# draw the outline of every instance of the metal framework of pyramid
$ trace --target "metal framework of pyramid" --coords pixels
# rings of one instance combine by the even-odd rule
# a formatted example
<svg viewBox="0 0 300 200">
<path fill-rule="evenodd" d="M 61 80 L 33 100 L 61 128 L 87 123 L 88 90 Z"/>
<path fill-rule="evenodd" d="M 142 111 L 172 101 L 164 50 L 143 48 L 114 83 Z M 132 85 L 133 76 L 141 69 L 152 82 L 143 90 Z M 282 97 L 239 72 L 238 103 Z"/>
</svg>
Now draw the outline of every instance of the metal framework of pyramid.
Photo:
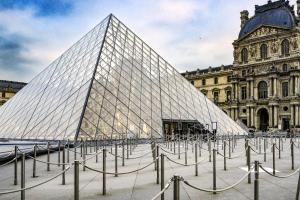
<svg viewBox="0 0 300 200">
<path fill-rule="evenodd" d="M 15 139 L 63 140 L 68 139 L 89 138 L 93 139 L 104 138 L 126 138 L 136 136 L 141 138 L 156 137 L 161 137 L 163 133 L 163 124 L 162 119 L 177 120 L 196 120 L 202 124 L 218 123 L 217 134 L 245 134 L 244 130 L 222 111 L 210 101 L 167 62 L 115 17 L 111 14 L 53 62 L 12 98 L 0 108 L 0 138 Z"/>
</svg>

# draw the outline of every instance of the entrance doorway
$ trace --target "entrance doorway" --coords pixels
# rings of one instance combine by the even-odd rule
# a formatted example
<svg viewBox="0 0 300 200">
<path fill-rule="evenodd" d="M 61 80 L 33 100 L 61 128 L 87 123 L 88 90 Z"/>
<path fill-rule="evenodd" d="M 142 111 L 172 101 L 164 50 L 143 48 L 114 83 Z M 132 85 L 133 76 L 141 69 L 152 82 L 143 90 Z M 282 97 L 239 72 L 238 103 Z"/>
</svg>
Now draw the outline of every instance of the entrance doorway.
<svg viewBox="0 0 300 200">
<path fill-rule="evenodd" d="M 282 130 L 288 130 L 289 128 L 289 118 L 283 118 L 282 121 Z"/>
<path fill-rule="evenodd" d="M 267 131 L 269 126 L 269 117 L 268 110 L 264 108 L 261 108 L 258 112 L 259 125 L 259 129 L 262 131 Z"/>
</svg>

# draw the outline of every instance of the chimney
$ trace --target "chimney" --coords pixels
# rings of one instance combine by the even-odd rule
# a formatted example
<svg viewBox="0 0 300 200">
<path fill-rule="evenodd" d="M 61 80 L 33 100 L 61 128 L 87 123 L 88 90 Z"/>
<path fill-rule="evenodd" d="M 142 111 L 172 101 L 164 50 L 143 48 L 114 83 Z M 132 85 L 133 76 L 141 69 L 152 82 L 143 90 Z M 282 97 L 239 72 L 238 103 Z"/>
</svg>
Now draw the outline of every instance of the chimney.
<svg viewBox="0 0 300 200">
<path fill-rule="evenodd" d="M 240 12 L 241 25 L 241 29 L 245 24 L 246 22 L 249 18 L 249 12 L 246 10 L 244 10 Z M 297 0 L 297 3 L 299 1 L 300 3 L 300 0 Z"/>
</svg>

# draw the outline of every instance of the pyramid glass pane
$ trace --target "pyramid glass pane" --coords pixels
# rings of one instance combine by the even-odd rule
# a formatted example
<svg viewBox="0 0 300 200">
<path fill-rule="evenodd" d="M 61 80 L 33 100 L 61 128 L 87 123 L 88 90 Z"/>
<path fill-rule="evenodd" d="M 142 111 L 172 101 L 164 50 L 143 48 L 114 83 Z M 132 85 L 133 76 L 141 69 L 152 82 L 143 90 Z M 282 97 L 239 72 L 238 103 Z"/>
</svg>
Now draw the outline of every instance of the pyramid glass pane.
<svg viewBox="0 0 300 200">
<path fill-rule="evenodd" d="M 0 138 L 33 139 L 41 139 L 54 140 L 86 138 L 93 139 L 99 138 L 104 139 L 113 139 L 133 137 L 145 138 L 154 137 L 161 137 L 163 133 L 163 121 L 195 121 L 206 127 L 211 131 L 213 122 L 218 124 L 217 134 L 245 134 L 244 130 L 232 120 L 192 85 L 175 69 L 113 15 L 109 16 L 93 29 L 36 77 L 14 97 L 0 108 Z"/>
</svg>

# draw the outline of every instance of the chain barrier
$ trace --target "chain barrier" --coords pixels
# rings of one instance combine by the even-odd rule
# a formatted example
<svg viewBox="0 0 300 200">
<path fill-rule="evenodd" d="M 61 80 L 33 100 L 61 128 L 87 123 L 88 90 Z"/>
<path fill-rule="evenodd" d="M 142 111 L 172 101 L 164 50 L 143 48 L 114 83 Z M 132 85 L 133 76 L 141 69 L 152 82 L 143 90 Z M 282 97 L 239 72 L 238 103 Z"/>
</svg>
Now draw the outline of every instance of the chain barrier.
<svg viewBox="0 0 300 200">
<path fill-rule="evenodd" d="M 159 157 L 155 158 L 157 159 L 153 159 L 155 160 L 145 166 L 138 169 L 126 172 L 121 172 L 117 173 L 113 172 L 106 172 L 96 169 L 90 167 L 86 165 L 85 166 L 86 168 L 93 171 L 104 174 L 117 175 L 121 175 L 128 174 L 143 170 L 144 169 L 155 163 L 158 158 L 159 160 Z"/>
<path fill-rule="evenodd" d="M 251 171 L 254 167 L 254 164 L 250 169 L 250 171 L 245 174 L 242 178 L 235 183 L 225 188 L 213 190 L 209 189 L 200 188 L 195 186 L 191 184 L 187 181 L 182 178 L 183 179 L 182 181 L 187 185 L 194 189 L 205 192 L 223 192 L 232 188 L 236 186 L 242 182 L 251 172 Z"/>
<path fill-rule="evenodd" d="M 9 155 L 1 156 L 0 159 L 2 159 L 7 158 L 13 154 L 14 154 L 14 150 L 10 151 L 6 151 L 11 153 L 7 154 Z"/>
<path fill-rule="evenodd" d="M 204 159 L 197 162 L 198 163 L 186 164 L 180 163 L 176 161 L 172 160 L 172 159 L 165 155 L 166 158 L 170 161 L 176 164 L 183 166 L 192 166 L 197 165 L 202 162 L 205 161 Z"/>
<path fill-rule="evenodd" d="M 16 160 L 16 157 L 11 160 L 5 163 L 0 165 L 0 167 L 6 166 L 7 165 L 11 163 Z"/>
<path fill-rule="evenodd" d="M 71 167 L 72 166 L 68 166 L 67 168 L 58 174 L 51 178 L 45 181 L 35 185 L 19 189 L 15 190 L 6 191 L 2 192 L 0 192 L 0 196 L 1 195 L 7 194 L 14 193 L 27 190 L 35 188 L 51 181 L 55 179 L 64 173 L 68 171 Z"/>
<path fill-rule="evenodd" d="M 172 177 L 170 180 L 169 178 L 169 180 L 162 190 L 154 196 L 151 200 L 155 200 L 159 197 L 169 188 L 171 184 L 174 180 Z"/>
<path fill-rule="evenodd" d="M 300 171 L 300 167 L 290 174 L 284 176 L 280 176 L 272 174 L 273 173 L 268 172 L 268 170 L 266 170 L 261 164 L 259 165 L 262 170 L 271 176 L 278 178 L 286 178 L 290 177 L 294 175 L 299 171 Z"/>
</svg>

